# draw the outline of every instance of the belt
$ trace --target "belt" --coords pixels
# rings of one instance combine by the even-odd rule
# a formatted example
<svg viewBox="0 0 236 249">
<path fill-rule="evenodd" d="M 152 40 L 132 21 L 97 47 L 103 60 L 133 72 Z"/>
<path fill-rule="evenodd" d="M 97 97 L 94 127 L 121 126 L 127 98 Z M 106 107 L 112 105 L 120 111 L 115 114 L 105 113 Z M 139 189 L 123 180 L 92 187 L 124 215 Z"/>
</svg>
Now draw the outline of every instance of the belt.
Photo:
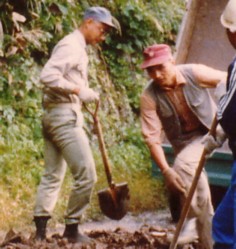
<svg viewBox="0 0 236 249">
<path fill-rule="evenodd" d="M 76 109 L 80 108 L 80 104 L 78 103 L 53 103 L 45 105 L 44 109 L 45 107 L 45 109 L 60 108 L 76 108 Z"/>
</svg>

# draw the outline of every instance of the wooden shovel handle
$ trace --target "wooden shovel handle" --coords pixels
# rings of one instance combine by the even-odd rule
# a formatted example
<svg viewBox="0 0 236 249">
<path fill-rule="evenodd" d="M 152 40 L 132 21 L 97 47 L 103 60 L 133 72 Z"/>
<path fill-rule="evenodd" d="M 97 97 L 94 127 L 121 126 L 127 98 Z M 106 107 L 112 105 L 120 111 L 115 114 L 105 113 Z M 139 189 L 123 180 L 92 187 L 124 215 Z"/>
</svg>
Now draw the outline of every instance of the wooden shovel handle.
<svg viewBox="0 0 236 249">
<path fill-rule="evenodd" d="M 109 162 L 107 151 L 105 145 L 102 129 L 98 115 L 99 103 L 99 101 L 97 101 L 95 111 L 93 112 L 84 104 L 85 109 L 92 115 L 97 133 L 98 138 L 99 146 L 102 156 L 104 167 L 108 183 L 111 188 L 113 188 L 114 184 L 112 180 L 111 167 L 110 163 Z"/>
<path fill-rule="evenodd" d="M 186 199 L 183 206 L 181 213 L 180 218 L 177 225 L 173 240 L 172 241 L 170 245 L 169 249 L 176 249 L 177 243 L 178 238 L 182 228 L 184 222 L 189 210 L 192 199 L 193 196 L 197 186 L 199 178 L 202 172 L 202 170 L 205 164 L 206 159 L 207 151 L 204 149 L 201 156 L 197 170 L 196 170 L 194 178 L 192 184 L 190 188 Z M 212 123 L 211 128 L 209 132 L 209 134 L 215 136 L 217 121 L 216 117 L 215 117 Z"/>
</svg>

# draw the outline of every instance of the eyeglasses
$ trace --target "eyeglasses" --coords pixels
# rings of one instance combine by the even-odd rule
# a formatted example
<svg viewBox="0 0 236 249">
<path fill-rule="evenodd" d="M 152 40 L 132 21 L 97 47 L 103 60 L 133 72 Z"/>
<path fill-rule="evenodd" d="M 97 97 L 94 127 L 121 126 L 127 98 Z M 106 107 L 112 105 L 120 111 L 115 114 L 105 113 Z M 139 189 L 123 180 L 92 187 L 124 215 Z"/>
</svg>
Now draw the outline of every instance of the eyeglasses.
<svg viewBox="0 0 236 249">
<path fill-rule="evenodd" d="M 108 30 L 106 30 L 103 28 L 101 28 L 100 31 L 101 34 L 105 36 L 108 34 Z"/>
<path fill-rule="evenodd" d="M 101 35 L 105 36 L 108 35 L 109 31 L 109 28 L 105 27 L 105 25 L 101 23 L 96 21 L 97 26 Z"/>
</svg>

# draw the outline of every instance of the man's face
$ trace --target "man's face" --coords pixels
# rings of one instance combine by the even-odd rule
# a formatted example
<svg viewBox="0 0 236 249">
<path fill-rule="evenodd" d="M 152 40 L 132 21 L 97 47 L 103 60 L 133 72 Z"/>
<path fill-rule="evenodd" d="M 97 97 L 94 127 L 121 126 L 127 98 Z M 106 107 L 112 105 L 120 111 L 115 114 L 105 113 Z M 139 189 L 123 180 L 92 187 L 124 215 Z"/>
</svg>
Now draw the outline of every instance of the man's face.
<svg viewBox="0 0 236 249">
<path fill-rule="evenodd" d="M 87 36 L 86 38 L 86 42 L 89 44 L 94 45 L 103 41 L 106 39 L 106 35 L 107 35 L 110 29 L 111 28 L 107 25 L 100 22 L 96 21 L 92 19 L 89 19 L 88 24 L 89 31 Z"/>
<path fill-rule="evenodd" d="M 233 33 L 229 31 L 231 30 L 227 29 L 226 28 L 227 35 L 230 42 L 232 46 L 236 49 L 236 32 Z"/>
<path fill-rule="evenodd" d="M 154 82 L 154 83 L 158 85 L 159 87 L 163 89 L 167 89 L 175 87 L 176 83 L 176 75 L 175 66 L 172 60 L 171 60 L 161 64 L 150 67 L 147 68 L 147 72 L 151 79 L 152 78 Z"/>
</svg>

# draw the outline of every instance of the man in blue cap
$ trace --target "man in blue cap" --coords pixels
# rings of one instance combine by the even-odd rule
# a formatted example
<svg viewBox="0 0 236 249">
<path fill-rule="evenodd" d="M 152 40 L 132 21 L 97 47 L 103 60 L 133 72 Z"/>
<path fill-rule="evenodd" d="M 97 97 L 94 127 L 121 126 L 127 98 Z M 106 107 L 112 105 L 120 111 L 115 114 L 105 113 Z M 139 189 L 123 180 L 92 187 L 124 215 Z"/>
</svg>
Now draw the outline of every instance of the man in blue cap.
<svg viewBox="0 0 236 249">
<path fill-rule="evenodd" d="M 106 8 L 100 7 L 91 7 L 85 11 L 83 20 L 79 28 L 59 41 L 53 50 L 50 58 L 41 72 L 40 79 L 43 85 L 43 105 L 44 111 L 42 123 L 45 146 L 45 170 L 38 188 L 34 213 L 34 219 L 36 227 L 36 240 L 42 240 L 46 238 L 46 226 L 56 204 L 61 185 L 65 175 L 67 165 L 73 176 L 74 182 L 65 214 L 65 221 L 66 225 L 63 237 L 67 238 L 69 242 L 75 243 L 79 242 L 88 243 L 92 240 L 78 231 L 78 225 L 82 215 L 89 203 L 92 190 L 97 179 L 95 165 L 87 136 L 83 128 L 83 115 L 81 111 L 82 102 L 99 101 L 99 93 L 90 88 L 87 77 L 88 57 L 86 50 L 86 45 L 94 45 L 105 40 L 107 33 L 114 27 L 112 14 Z"/>
</svg>

